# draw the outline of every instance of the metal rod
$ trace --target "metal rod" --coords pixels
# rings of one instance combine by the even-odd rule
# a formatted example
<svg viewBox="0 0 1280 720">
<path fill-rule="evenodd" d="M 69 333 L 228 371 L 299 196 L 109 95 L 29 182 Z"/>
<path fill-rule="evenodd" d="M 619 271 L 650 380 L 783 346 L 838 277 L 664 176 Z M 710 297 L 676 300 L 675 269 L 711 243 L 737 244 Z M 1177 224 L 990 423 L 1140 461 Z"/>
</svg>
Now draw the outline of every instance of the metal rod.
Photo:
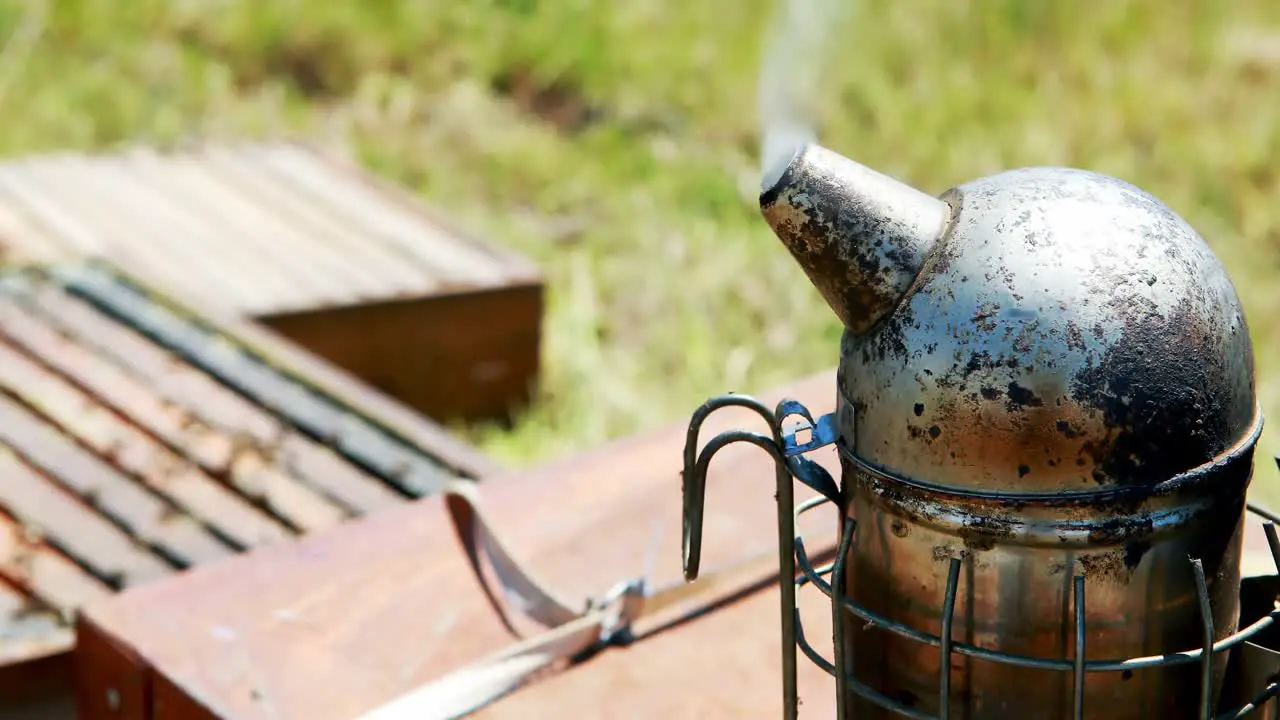
<svg viewBox="0 0 1280 720">
<path fill-rule="evenodd" d="M 775 437 L 778 455 L 776 472 L 779 545 L 780 583 L 782 631 L 781 635 L 783 678 L 784 720 L 797 720 L 799 703 L 797 679 L 797 649 L 795 641 L 798 618 L 798 606 L 796 600 L 794 540 L 795 533 L 794 514 L 794 492 L 791 478 L 781 454 L 781 441 Z"/>
<path fill-rule="evenodd" d="M 950 560 L 941 621 L 939 707 L 939 720 L 948 720 L 950 706 L 951 684 L 952 628 L 961 563 L 960 558 L 952 557 Z"/>
<path fill-rule="evenodd" d="M 1272 523 L 1276 523 L 1280 522 L 1280 515 L 1268 509 L 1253 503 L 1246 503 L 1247 509 Z M 1277 457 L 1278 464 L 1280 464 L 1280 457 Z"/>
<path fill-rule="evenodd" d="M 1280 694 L 1280 683 L 1271 682 L 1247 704 L 1235 710 L 1218 715 L 1216 720 L 1241 720 L 1254 712 L 1267 702 Z M 1271 714 L 1274 718 L 1274 710 Z"/>
<path fill-rule="evenodd" d="M 1127 659 L 1114 659 L 1086 662 L 1086 672 L 1110 672 L 1182 665 L 1200 661 L 1205 652 L 1203 648 Z M 1057 671 L 1074 671 L 1074 661 L 1068 660 L 1041 658 L 992 650 L 965 643 L 955 642 L 952 648 L 953 652 L 990 661 L 1014 666 Z M 846 599 L 840 599 L 848 611 L 868 624 L 933 647 L 940 647 L 939 637 L 884 617 L 856 605 Z M 1212 644 L 1211 654 L 1222 653 L 1239 645 L 1280 620 L 1280 609 L 1276 609 L 1249 626 Z M 813 573 L 812 565 L 802 565 L 801 569 L 811 583 L 827 596 L 831 596 L 831 585 Z"/>
<path fill-rule="evenodd" d="M 799 616 L 799 610 L 797 609 L 793 611 L 796 629 L 796 644 L 805 655 L 811 661 L 821 669 L 833 677 L 838 677 L 833 664 L 821 656 L 808 642 L 803 631 L 803 625 L 800 621 Z"/>
<path fill-rule="evenodd" d="M 1082 575 L 1076 575 L 1073 579 L 1074 609 L 1075 619 L 1075 636 L 1073 706 L 1075 720 L 1082 720 L 1084 713 L 1084 695 L 1086 660 L 1086 631 L 1085 580 Z"/>
<path fill-rule="evenodd" d="M 687 580 L 695 579 L 699 571 L 707 473 L 712 458 L 717 451 L 734 442 L 748 442 L 768 452 L 775 462 L 775 472 L 778 533 L 783 702 L 785 720 L 797 720 L 799 702 L 797 684 L 797 626 L 794 491 L 791 474 L 787 467 L 781 424 L 778 414 L 756 399 L 743 395 L 723 395 L 706 401 L 691 417 L 684 448 L 683 491 L 684 530 L 683 535 L 684 573 Z M 765 420 L 771 431 L 771 437 L 752 432 L 732 431 L 722 433 L 709 441 L 699 454 L 697 446 L 702 423 L 716 410 L 730 405 L 752 410 Z M 799 404 L 785 399 L 778 408 L 793 408 Z"/>
<path fill-rule="evenodd" d="M 1200 649 L 1124 660 L 1086 661 L 1084 577 L 1073 577 L 1073 594 L 1075 598 L 1076 652 L 1072 660 L 1050 660 L 988 650 L 950 640 L 950 628 L 946 628 L 941 636 L 935 636 L 886 619 L 860 607 L 841 595 L 844 586 L 825 581 L 822 576 L 839 571 L 843 577 L 843 565 L 825 565 L 820 572 L 813 567 L 804 548 L 803 538 L 796 536 L 793 543 L 795 558 L 802 574 L 796 578 L 795 587 L 810 583 L 846 610 L 868 624 L 941 649 L 1008 665 L 1053 670 L 1070 670 L 1074 672 L 1075 718 L 1083 717 L 1083 689 L 1085 672 L 1109 672 L 1181 665 L 1193 662 L 1201 663 L 1201 703 L 1199 717 L 1220 720 L 1241 720 L 1268 701 L 1280 696 L 1280 683 L 1272 682 L 1247 705 L 1213 716 L 1212 665 L 1214 658 L 1280 621 L 1280 609 L 1275 610 L 1246 628 L 1215 642 L 1212 608 L 1202 561 L 1191 558 L 1204 630 L 1204 643 Z M 843 685 L 849 692 L 895 714 L 919 720 L 943 720 L 948 712 L 946 703 L 941 716 L 930 716 L 893 699 L 858 681 L 852 675 L 843 678 Z M 792 620 L 798 648 L 821 669 L 836 678 L 841 677 L 832 663 L 821 657 L 805 640 L 798 610 L 792 610 Z M 1274 524 L 1267 522 L 1262 526 L 1280 572 L 1280 538 Z M 797 514 L 821 505 L 824 501 L 815 498 L 797 508 Z M 848 552 L 840 552 L 836 561 L 847 556 Z M 951 606 L 950 587 L 946 605 Z"/>
<path fill-rule="evenodd" d="M 833 631 L 833 648 L 836 692 L 837 718 L 849 717 L 846 711 L 847 700 L 845 683 L 852 676 L 846 651 L 844 631 L 845 625 L 845 611 L 841 604 L 832 602 L 831 607 Z M 853 534 L 857 524 L 853 518 L 846 518 L 842 529 L 843 533 L 832 569 L 832 591 L 839 596 L 844 596 L 847 585 L 847 561 L 851 547 Z"/>
<path fill-rule="evenodd" d="M 856 694 L 880 707 L 912 720 L 940 720 L 937 717 L 915 709 L 899 701 L 895 700 L 864 684 L 851 677 L 848 681 L 850 689 Z"/>
<path fill-rule="evenodd" d="M 1201 704 L 1199 717 L 1203 720 L 1212 720 L 1212 673 L 1214 634 L 1214 624 L 1211 604 L 1203 564 L 1199 558 L 1190 558 L 1197 591 L 1197 596 L 1203 629 L 1204 647 L 1200 660 L 1201 666 Z"/>
<path fill-rule="evenodd" d="M 755 412 L 772 428 L 775 424 L 773 413 L 763 404 L 754 398 L 743 395 L 724 395 L 709 399 L 692 414 L 688 427 L 683 452 L 682 478 L 683 482 L 683 555 L 684 573 L 687 580 L 694 580 L 699 572 L 701 549 L 706 477 L 705 466 L 709 463 L 712 447 L 719 448 L 732 442 L 725 434 L 715 437 L 699 454 L 698 445 L 701 428 L 708 417 L 717 410 L 728 407 L 741 407 Z M 778 457 L 778 448 L 768 447 L 768 438 L 754 433 L 738 432 L 742 436 L 750 436 L 750 441 Z"/>
<path fill-rule="evenodd" d="M 1264 534 L 1268 542 L 1269 548 L 1271 552 L 1273 560 L 1277 568 L 1277 572 L 1280 573 L 1280 537 L 1277 537 L 1276 525 L 1272 522 L 1268 522 L 1263 525 Z"/>
</svg>

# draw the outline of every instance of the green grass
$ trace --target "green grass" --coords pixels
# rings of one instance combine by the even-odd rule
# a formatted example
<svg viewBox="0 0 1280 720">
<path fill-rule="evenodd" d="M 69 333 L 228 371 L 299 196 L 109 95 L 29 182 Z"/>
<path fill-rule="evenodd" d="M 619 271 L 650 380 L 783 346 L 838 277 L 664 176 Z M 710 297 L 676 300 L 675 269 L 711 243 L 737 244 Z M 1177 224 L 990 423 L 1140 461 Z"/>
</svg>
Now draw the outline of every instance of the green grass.
<svg viewBox="0 0 1280 720">
<path fill-rule="evenodd" d="M 482 446 L 513 463 L 532 462 L 684 416 L 709 393 L 762 388 L 835 363 L 839 330 L 830 313 L 756 215 L 755 96 L 762 27 L 772 5 L 764 0 L 501 0 L 453 2 L 434 0 L 0 0 L 0 39 L 11 38 L 0 61 L 0 154 L 108 146 L 125 141 L 169 142 L 189 135 L 250 137 L 288 134 L 351 143 L 370 167 L 418 192 L 471 226 L 535 258 L 547 271 L 550 283 L 542 396 L 513 431 L 472 429 Z M 842 50 L 825 68 L 821 137 L 823 143 L 933 192 L 1009 166 L 1071 164 L 1118 175 L 1156 193 L 1201 230 L 1229 268 L 1245 301 L 1257 349 L 1262 400 L 1271 417 L 1280 417 L 1280 172 L 1280 4 L 1263 0 L 1184 2 L 1133 0 L 1082 4 L 1073 0 L 868 0 L 838 29 Z M 1272 485 L 1278 480 L 1265 437 L 1258 481 Z M 559 102 L 559 116 L 533 109 L 525 94 Z"/>
</svg>

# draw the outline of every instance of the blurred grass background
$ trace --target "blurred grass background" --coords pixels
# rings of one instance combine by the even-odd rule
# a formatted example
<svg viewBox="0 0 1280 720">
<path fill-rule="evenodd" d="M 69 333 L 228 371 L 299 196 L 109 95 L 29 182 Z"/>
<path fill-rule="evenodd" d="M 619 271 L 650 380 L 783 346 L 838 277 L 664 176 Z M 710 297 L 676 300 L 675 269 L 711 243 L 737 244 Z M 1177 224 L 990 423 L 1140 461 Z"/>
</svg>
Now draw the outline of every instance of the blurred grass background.
<svg viewBox="0 0 1280 720">
<path fill-rule="evenodd" d="M 413 189 L 463 222 L 531 256 L 547 270 L 550 285 L 541 396 L 513 430 L 474 428 L 468 431 L 488 450 L 513 463 L 532 462 L 685 416 L 708 394 L 763 388 L 835 364 L 840 328 L 757 215 L 756 92 L 762 32 L 773 3 L 752 0 L 0 0 L 0 155 L 203 137 L 293 136 L 351 144 L 371 169 Z M 1114 174 L 1154 192 L 1199 228 L 1228 267 L 1244 299 L 1257 349 L 1261 396 L 1271 418 L 1280 418 L 1280 173 L 1280 4 L 1263 0 L 1116 0 L 1088 5 L 1068 0 L 862 0 L 838 33 L 840 50 L 824 70 L 821 142 L 931 192 L 1011 166 L 1064 163 Z M 1265 487 L 1276 482 L 1271 429 L 1264 438 L 1257 480 Z"/>
</svg>

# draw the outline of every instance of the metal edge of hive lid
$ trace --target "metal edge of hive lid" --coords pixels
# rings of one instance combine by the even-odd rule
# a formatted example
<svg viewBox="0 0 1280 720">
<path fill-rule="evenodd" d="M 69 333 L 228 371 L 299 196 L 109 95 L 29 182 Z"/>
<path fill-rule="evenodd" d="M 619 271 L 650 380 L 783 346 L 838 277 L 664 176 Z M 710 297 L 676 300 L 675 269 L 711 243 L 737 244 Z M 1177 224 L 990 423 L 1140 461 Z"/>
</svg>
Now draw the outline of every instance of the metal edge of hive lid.
<svg viewBox="0 0 1280 720">
<path fill-rule="evenodd" d="M 42 265 L 26 265 L 13 270 L 20 276 L 41 277 L 59 284 L 66 292 L 123 323 L 161 347 L 203 371 L 238 394 L 263 406 L 310 438 L 333 449 L 343 459 L 386 482 L 411 499 L 433 494 L 455 479 L 466 476 L 465 470 L 449 467 L 443 459 L 433 457 L 401 433 L 369 417 L 315 383 L 293 371 L 274 363 L 251 345 L 224 330 L 174 298 L 163 295 L 106 260 L 95 258 L 82 261 Z"/>
<path fill-rule="evenodd" d="M 1199 558 L 1188 558 L 1195 579 L 1204 639 L 1203 646 L 1141 657 L 1086 660 L 1085 575 L 1074 576 L 1070 592 L 1077 652 L 1067 658 L 1030 657 L 1000 652 L 953 640 L 950 633 L 963 560 L 951 557 L 943 603 L 942 632 L 936 635 L 889 620 L 857 604 L 844 594 L 844 567 L 851 553 L 854 519 L 846 518 L 835 560 L 817 567 L 810 562 L 802 536 L 795 532 L 798 517 L 827 503 L 843 504 L 836 482 L 823 467 L 805 457 L 806 453 L 837 443 L 835 412 L 815 418 L 801 403 L 785 399 L 772 409 L 750 396 L 731 394 L 710 399 L 691 416 L 683 457 L 683 558 L 686 580 L 695 581 L 700 570 L 702 525 L 707 473 L 714 455 L 728 445 L 745 442 L 766 451 L 775 464 L 781 600 L 783 707 L 787 720 L 798 718 L 797 650 L 834 678 L 841 678 L 849 692 L 900 716 L 920 720 L 947 720 L 951 682 L 952 656 L 963 655 L 991 662 L 1070 673 L 1074 675 L 1074 715 L 1083 718 L 1085 673 L 1123 673 L 1142 669 L 1196 663 L 1201 669 L 1201 699 L 1197 717 L 1216 720 L 1246 718 L 1265 708 L 1271 718 L 1280 714 L 1274 699 L 1280 696 L 1280 644 L 1259 642 L 1264 634 L 1280 631 L 1280 538 L 1276 528 L 1280 516 L 1255 504 L 1246 505 L 1252 520 L 1261 523 L 1277 573 L 1260 577 L 1252 591 L 1263 604 L 1245 628 L 1215 642 L 1212 610 L 1203 566 Z M 796 598 L 798 589 L 810 584 L 829 599 L 834 638 L 841 638 L 848 622 L 860 622 L 939 649 L 940 715 L 926 714 L 858 682 L 849 671 L 844 643 L 833 642 L 834 658 L 824 658 L 805 637 Z M 1213 709 L 1211 684 L 1214 659 L 1235 648 L 1253 648 L 1266 655 L 1262 669 L 1233 667 L 1234 680 L 1252 680 L 1262 687 L 1243 689 L 1245 699 L 1229 709 Z M 711 413 L 726 407 L 747 408 L 766 421 L 769 433 L 731 429 L 713 437 L 699 450 L 699 430 Z M 796 505 L 793 482 L 797 480 L 819 495 Z M 837 692 L 837 717 L 844 717 L 845 692 Z"/>
</svg>

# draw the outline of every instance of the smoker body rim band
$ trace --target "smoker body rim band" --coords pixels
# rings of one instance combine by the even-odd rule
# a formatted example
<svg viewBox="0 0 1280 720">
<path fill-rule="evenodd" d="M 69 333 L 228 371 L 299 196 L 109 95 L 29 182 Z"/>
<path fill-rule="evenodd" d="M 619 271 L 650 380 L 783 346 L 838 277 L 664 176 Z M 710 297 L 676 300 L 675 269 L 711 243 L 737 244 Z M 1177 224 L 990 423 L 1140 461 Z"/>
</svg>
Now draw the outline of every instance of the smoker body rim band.
<svg viewBox="0 0 1280 720">
<path fill-rule="evenodd" d="M 1256 405 L 1251 422 L 1239 439 L 1209 461 L 1153 485 L 1112 487 L 1103 490 L 1024 493 L 959 489 L 916 480 L 886 470 L 858 455 L 839 437 L 835 442 L 839 456 L 853 464 L 862 475 L 854 480 L 869 491 L 867 499 L 915 522 L 951 534 L 987 535 L 1000 544 L 1051 547 L 1078 544 L 1097 544 L 1094 524 L 1079 520 L 1071 510 L 1088 507 L 1105 507 L 1118 523 L 1108 534 L 1118 544 L 1136 537 L 1153 537 L 1195 521 L 1229 501 L 1220 493 L 1246 489 L 1252 476 L 1249 467 L 1232 479 L 1232 471 L 1251 462 L 1264 424 L 1260 405 Z M 968 522 L 992 503 L 1016 504 L 1023 517 L 1005 517 L 998 529 L 991 530 Z M 1225 480 L 1231 487 L 1207 487 Z M 1178 504 L 1168 502 L 1178 497 Z"/>
<path fill-rule="evenodd" d="M 913 490 L 960 500 L 1001 500 L 1048 507 L 1061 506 L 1090 501 L 1104 502 L 1169 495 L 1181 492 L 1221 472 L 1238 461 L 1251 458 L 1250 453 L 1254 450 L 1263 430 L 1265 417 L 1260 403 L 1256 399 L 1249 424 L 1236 440 L 1209 460 L 1152 485 L 1118 485 L 1101 489 L 1079 490 L 1064 489 L 1051 491 L 1022 492 L 980 489 L 968 489 L 937 484 L 898 474 L 858 455 L 840 437 L 834 441 L 840 456 L 853 462 L 869 474 L 908 487 Z M 851 402 L 841 389 L 840 397 L 843 402 Z"/>
</svg>

